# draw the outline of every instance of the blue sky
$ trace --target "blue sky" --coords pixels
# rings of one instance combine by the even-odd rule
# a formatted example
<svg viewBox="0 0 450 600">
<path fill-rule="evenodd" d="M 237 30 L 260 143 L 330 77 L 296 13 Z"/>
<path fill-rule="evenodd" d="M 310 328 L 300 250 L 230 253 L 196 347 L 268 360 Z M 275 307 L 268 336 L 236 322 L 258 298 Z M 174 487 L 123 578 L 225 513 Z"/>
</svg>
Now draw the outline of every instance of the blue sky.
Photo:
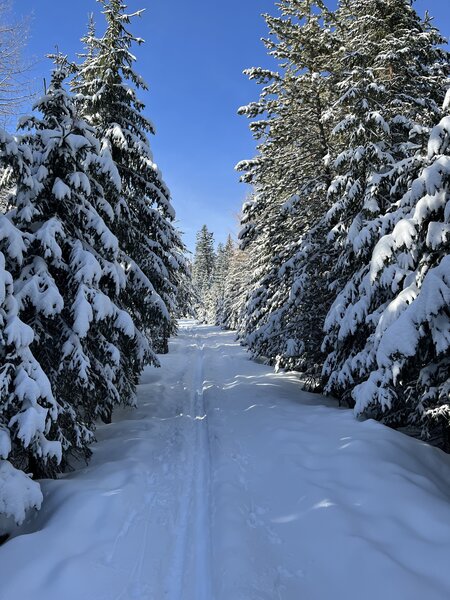
<svg viewBox="0 0 450 600">
<path fill-rule="evenodd" d="M 216 241 L 224 241 L 228 233 L 236 233 L 237 215 L 249 189 L 238 183 L 239 177 L 234 168 L 237 161 L 254 156 L 255 148 L 246 119 L 237 115 L 237 107 L 258 98 L 258 87 L 242 74 L 243 69 L 252 66 L 267 66 L 271 64 L 260 39 L 267 32 L 261 13 L 275 14 L 275 0 L 227 0 L 223 3 L 212 0 L 128 0 L 129 12 L 142 8 L 147 9 L 141 19 L 135 21 L 132 31 L 146 40 L 146 44 L 135 51 L 138 58 L 137 69 L 150 86 L 150 91 L 142 97 L 147 106 L 147 114 L 156 125 L 157 134 L 152 141 L 154 157 L 171 191 L 180 227 L 185 233 L 185 241 L 190 249 L 194 248 L 196 231 L 205 223 L 216 234 Z M 51 71 L 49 61 L 40 58 L 53 51 L 56 45 L 71 57 L 82 47 L 78 39 L 85 32 L 88 12 L 98 13 L 98 4 L 93 0 L 14 0 L 14 11 L 32 15 L 27 53 L 37 59 L 33 72 L 38 89 L 43 85 L 39 82 Z M 427 8 L 436 18 L 435 22 L 445 36 L 450 36 L 450 16 L 447 0 L 417 0 L 415 7 L 422 16 Z"/>
</svg>

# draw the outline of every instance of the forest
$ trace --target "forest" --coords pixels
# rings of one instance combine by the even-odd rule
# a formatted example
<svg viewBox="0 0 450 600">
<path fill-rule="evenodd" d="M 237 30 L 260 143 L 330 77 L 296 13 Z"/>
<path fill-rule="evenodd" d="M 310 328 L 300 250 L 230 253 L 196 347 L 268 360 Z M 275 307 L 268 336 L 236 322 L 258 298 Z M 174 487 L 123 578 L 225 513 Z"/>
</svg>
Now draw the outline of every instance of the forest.
<svg viewBox="0 0 450 600">
<path fill-rule="evenodd" d="M 19 83 L 21 33 L 0 1 L 0 113 L 9 116 L 0 132 L 0 538 L 6 550 L 29 527 L 52 485 L 83 478 L 105 435 L 126 414 L 140 414 L 147 401 L 162 406 L 145 419 L 190 417 L 183 434 L 190 485 L 177 527 L 189 545 L 188 504 L 201 520 L 212 508 L 201 503 L 216 475 L 210 430 L 196 430 L 196 423 L 225 408 L 206 400 L 219 369 L 213 359 L 215 349 L 221 348 L 224 373 L 235 355 L 240 369 L 215 387 L 228 390 L 245 378 L 264 377 L 304 408 L 285 412 L 293 423 L 313 399 L 343 418 L 353 434 L 370 443 L 372 423 L 394 458 L 398 439 L 398 468 L 409 469 L 407 453 L 433 452 L 437 486 L 448 500 L 450 423 L 450 57 L 447 42 L 428 13 L 421 18 L 410 0 L 307 0 L 279 0 L 265 17 L 265 52 L 277 68 L 249 67 L 244 73 L 256 87 L 255 100 L 235 110 L 248 121 L 255 148 L 253 157 L 245 157 L 234 167 L 248 192 L 235 234 L 216 245 L 213 229 L 201 215 L 194 252 L 188 250 L 170 191 L 152 154 L 152 138 L 156 131 L 146 108 L 147 85 L 139 71 L 134 49 L 144 42 L 133 30 L 144 11 L 130 10 L 122 0 L 97 0 L 103 20 L 98 23 L 91 15 L 75 60 L 58 48 L 48 56 L 49 75 L 42 94 L 26 93 Z M 262 587 L 233 596 L 213 592 L 210 583 L 192 588 L 172 583 L 156 592 L 142 583 L 118 598 L 294 600 L 302 588 L 280 571 L 274 590 L 263 596 Z M 201 534 L 212 526 L 200 520 L 192 526 L 199 549 L 196 582 L 211 550 Z M 179 383 L 190 396 L 190 409 L 172 399 Z M 257 527 L 265 512 L 252 509 L 249 527 Z M 142 485 L 150 486 L 154 464 L 150 459 Z M 241 401 L 264 392 L 256 387 L 242 392 Z M 169 431 L 159 438 L 177 448 L 177 438 Z M 205 453 L 204 471 L 196 471 L 196 453 Z M 244 455 L 234 450 L 231 456 L 245 472 Z M 431 600 L 443 600 L 449 588 L 428 595 Z M 327 600 L 329 591 L 317 595 L 313 588 L 306 597 Z M 246 373 L 242 351 L 256 364 Z M 323 434 L 334 431 L 325 413 Z M 10 119 L 26 104 L 15 128 Z M 338 458 L 330 445 L 328 469 Z M 185 371 L 179 370 L 180 353 L 186 353 Z M 375 442 L 374 461 L 385 456 Z M 229 357 L 220 341 L 235 349 Z M 270 419 L 259 424 L 270 431 Z M 271 544 L 278 538 L 267 529 Z"/>
</svg>

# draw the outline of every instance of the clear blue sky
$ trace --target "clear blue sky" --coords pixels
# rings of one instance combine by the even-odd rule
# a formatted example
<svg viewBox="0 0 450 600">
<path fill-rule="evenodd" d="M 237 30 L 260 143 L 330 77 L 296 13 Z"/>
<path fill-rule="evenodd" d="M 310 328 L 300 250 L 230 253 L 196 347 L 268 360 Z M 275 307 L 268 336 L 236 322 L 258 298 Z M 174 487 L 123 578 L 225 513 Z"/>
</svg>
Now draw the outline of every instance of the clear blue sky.
<svg viewBox="0 0 450 600">
<path fill-rule="evenodd" d="M 138 60 L 137 69 L 150 86 L 150 91 L 144 95 L 148 115 L 156 125 L 157 134 L 152 141 L 154 156 L 171 191 L 180 226 L 185 233 L 185 241 L 190 249 L 194 247 L 196 231 L 205 223 L 216 233 L 216 241 L 224 241 L 228 233 L 236 233 L 237 216 L 248 189 L 239 182 L 234 167 L 239 160 L 252 157 L 255 152 L 255 145 L 248 128 L 247 120 L 235 114 L 238 107 L 258 97 L 258 87 L 241 74 L 243 69 L 252 66 L 267 66 L 271 64 L 260 39 L 267 32 L 261 12 L 276 13 L 275 0 L 194 0 L 128 0 L 129 12 L 142 8 L 146 9 L 144 16 L 133 24 L 133 32 L 145 39 L 147 44 L 135 50 Z M 88 12 L 99 13 L 96 0 L 14 0 L 15 13 L 32 14 L 27 53 L 38 59 L 33 72 L 37 80 L 48 77 L 50 61 L 38 60 L 57 46 L 71 57 L 82 47 L 78 39 L 85 32 Z M 415 7 L 422 16 L 427 8 L 436 18 L 435 22 L 445 36 L 450 36 L 450 14 L 447 0 L 417 0 Z"/>
</svg>

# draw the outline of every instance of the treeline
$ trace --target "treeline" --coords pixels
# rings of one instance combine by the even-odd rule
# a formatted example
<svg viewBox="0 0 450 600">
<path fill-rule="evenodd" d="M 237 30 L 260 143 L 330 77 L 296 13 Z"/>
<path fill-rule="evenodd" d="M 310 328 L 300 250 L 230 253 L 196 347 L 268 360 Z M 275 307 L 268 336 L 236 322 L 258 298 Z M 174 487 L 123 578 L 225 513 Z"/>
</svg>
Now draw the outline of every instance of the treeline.
<svg viewBox="0 0 450 600">
<path fill-rule="evenodd" d="M 216 251 L 215 246 L 214 235 L 205 224 L 197 234 L 195 253 L 192 268 L 192 291 L 190 300 L 194 316 L 200 321 L 226 327 L 226 317 L 225 304 L 228 293 L 226 286 L 231 270 L 235 245 L 229 235 L 226 244 L 219 243 Z"/>
<path fill-rule="evenodd" d="M 269 55 L 278 63 L 278 70 L 254 68 L 247 71 L 248 76 L 262 86 L 259 99 L 238 111 L 251 119 L 250 128 L 258 144 L 258 155 L 237 165 L 243 180 L 253 186 L 254 194 L 243 210 L 239 257 L 242 266 L 228 302 L 234 307 L 228 319 L 252 354 L 284 368 L 300 370 L 309 386 L 338 398 L 362 416 L 372 417 L 450 449 L 450 194 L 450 134 L 449 53 L 442 48 L 445 42 L 428 15 L 422 21 L 408 0 L 341 0 L 333 12 L 320 0 L 279 0 L 279 16 L 264 15 L 270 32 L 265 42 Z"/>
<path fill-rule="evenodd" d="M 44 96 L 35 103 L 33 115 L 20 119 L 18 135 L 0 132 L 0 165 L 5 213 L 0 215 L 0 505 L 0 513 L 22 521 L 26 508 L 40 505 L 42 497 L 38 484 L 27 477 L 53 477 L 68 468 L 71 456 L 88 460 L 98 418 L 108 423 L 116 405 L 134 405 L 138 379 L 146 364 L 158 365 L 157 353 L 166 351 L 168 336 L 175 332 L 180 300 L 178 290 L 185 290 L 188 274 L 169 192 L 153 160 L 148 137 L 155 132 L 136 93 L 147 86 L 134 69 L 133 45 L 143 42 L 129 31 L 129 24 L 140 12 L 128 15 L 122 0 L 99 0 L 107 26 L 103 35 L 97 36 L 91 19 L 79 63 L 74 65 L 61 55 L 53 56 L 54 70 Z"/>
<path fill-rule="evenodd" d="M 248 262 L 249 258 L 232 239 L 229 235 L 225 244 L 219 243 L 216 248 L 214 237 L 214 233 L 208 230 L 207 225 L 203 226 L 197 234 L 194 258 L 191 267 L 192 276 L 190 281 L 189 292 L 183 296 L 189 300 L 183 304 L 183 315 L 188 316 L 193 316 L 201 322 L 215 325 L 223 328 L 237 330 L 247 308 L 247 299 L 246 292 L 249 287 L 252 270 Z"/>
</svg>

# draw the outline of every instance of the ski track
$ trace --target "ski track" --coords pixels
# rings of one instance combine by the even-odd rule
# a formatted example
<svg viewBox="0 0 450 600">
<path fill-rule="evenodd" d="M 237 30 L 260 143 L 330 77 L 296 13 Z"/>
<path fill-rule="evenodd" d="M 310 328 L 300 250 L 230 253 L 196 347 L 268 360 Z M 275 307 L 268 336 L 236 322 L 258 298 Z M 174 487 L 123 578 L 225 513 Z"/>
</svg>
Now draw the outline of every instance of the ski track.
<svg viewBox="0 0 450 600">
<path fill-rule="evenodd" d="M 180 479 L 184 481 L 183 491 L 179 501 L 179 510 L 175 528 L 176 534 L 172 566 L 168 570 L 168 600 L 178 600 L 185 597 L 190 592 L 189 598 L 193 600 L 211 600 L 211 563 L 210 500 L 210 456 L 208 422 L 204 398 L 204 346 L 201 336 L 194 334 L 195 366 L 193 370 L 193 377 L 189 387 L 188 412 L 184 415 L 184 453 L 187 457 L 187 466 L 184 474 L 179 472 Z M 194 574 L 188 578 L 187 573 Z"/>
<path fill-rule="evenodd" d="M 196 401 L 194 426 L 195 430 L 195 477 L 194 500 L 195 538 L 194 546 L 196 554 L 195 569 L 195 581 L 196 585 L 194 599 L 199 600 L 211 600 L 211 563 L 211 515 L 210 504 L 211 456 L 209 430 L 209 417 L 205 403 L 204 386 L 204 344 L 202 344 L 198 361 L 197 382 L 198 386 L 195 396 Z"/>
</svg>

